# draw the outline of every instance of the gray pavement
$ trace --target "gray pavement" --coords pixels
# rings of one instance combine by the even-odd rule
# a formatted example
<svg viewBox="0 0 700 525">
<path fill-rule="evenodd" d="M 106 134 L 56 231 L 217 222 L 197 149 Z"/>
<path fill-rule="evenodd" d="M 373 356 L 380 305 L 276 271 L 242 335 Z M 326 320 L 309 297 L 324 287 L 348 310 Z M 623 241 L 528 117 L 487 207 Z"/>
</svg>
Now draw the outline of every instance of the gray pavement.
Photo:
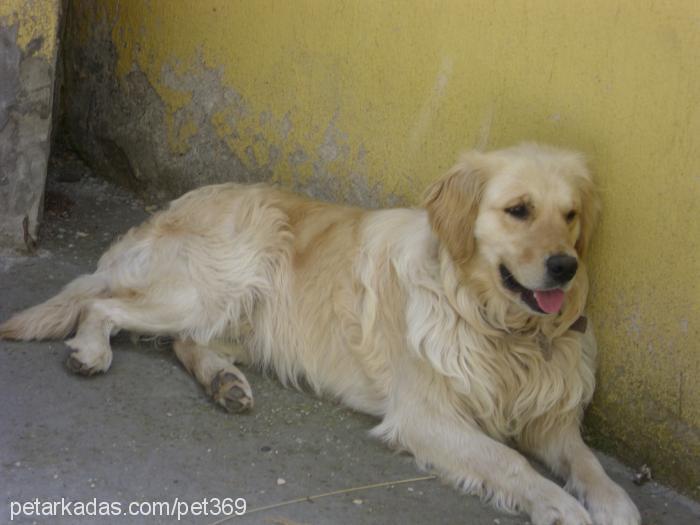
<svg viewBox="0 0 700 525">
<path fill-rule="evenodd" d="M 147 502 L 140 510 L 149 511 L 148 502 L 180 502 L 190 504 L 208 499 L 207 510 L 215 510 L 215 498 L 246 498 L 248 513 L 224 523 L 298 525 L 349 524 L 526 524 L 527 518 L 499 513 L 437 480 L 411 481 L 308 500 L 303 498 L 334 491 L 425 476 L 408 455 L 396 454 L 366 434 L 377 421 L 310 394 L 282 388 L 275 379 L 247 370 L 256 401 L 255 411 L 247 415 L 229 415 L 210 402 L 196 382 L 189 377 L 169 351 L 152 344 L 135 344 L 124 334 L 114 340 L 114 363 L 107 374 L 85 379 L 69 373 L 63 364 L 69 350 L 60 342 L 20 343 L 0 341 L 0 523 L 10 523 L 11 502 L 41 502 L 61 500 L 97 504 L 84 512 L 107 511 L 101 502 L 115 503 L 108 510 L 118 516 L 56 517 L 17 516 L 12 523 L 63 524 L 153 524 L 178 523 L 176 516 L 128 516 L 130 502 Z M 116 235 L 148 216 L 141 202 L 100 180 L 84 176 L 80 182 L 55 182 L 65 164 L 59 162 L 52 175 L 48 195 L 49 210 L 42 228 L 38 252 L 33 257 L 0 254 L 0 319 L 49 297 L 73 277 L 92 270 L 100 254 Z M 630 482 L 633 470 L 601 454 L 606 470 L 627 489 L 641 510 L 646 524 L 670 525 L 700 523 L 700 505 L 653 481 L 639 487 Z M 204 516 L 182 515 L 179 524 L 211 525 L 222 518 L 211 514 Z M 255 509 L 295 499 L 305 500 L 267 510 Z M 74 165 L 65 179 L 76 178 Z"/>
</svg>

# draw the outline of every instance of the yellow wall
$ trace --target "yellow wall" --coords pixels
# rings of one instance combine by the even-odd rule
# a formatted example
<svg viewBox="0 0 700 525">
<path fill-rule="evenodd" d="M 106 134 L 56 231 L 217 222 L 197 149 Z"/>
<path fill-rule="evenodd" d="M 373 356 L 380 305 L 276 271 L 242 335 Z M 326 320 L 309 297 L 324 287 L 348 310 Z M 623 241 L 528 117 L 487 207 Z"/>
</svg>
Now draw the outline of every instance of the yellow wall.
<svg viewBox="0 0 700 525">
<path fill-rule="evenodd" d="M 0 17 L 8 25 L 18 24 L 17 44 L 24 52 L 28 45 L 33 39 L 42 38 L 42 44 L 38 49 L 36 54 L 47 59 L 54 57 L 56 50 L 60 0 L 1 0 L 0 5 Z"/>
<path fill-rule="evenodd" d="M 245 163 L 265 165 L 276 150 L 275 177 L 283 182 L 313 177 L 315 162 L 341 181 L 340 199 L 349 173 L 357 174 L 384 197 L 416 202 L 423 187 L 452 164 L 458 153 L 488 137 L 488 148 L 531 139 L 581 149 L 589 155 L 602 189 L 605 211 L 592 256 L 591 311 L 597 323 L 601 349 L 599 389 L 589 419 L 596 435 L 611 438 L 605 443 L 631 461 L 648 462 L 658 472 L 698 495 L 700 446 L 700 358 L 699 353 L 700 277 L 700 4 L 695 0 L 643 3 L 634 0 L 532 1 L 265 0 L 245 1 L 107 0 L 96 10 L 84 7 L 93 0 L 74 0 L 73 11 L 86 41 L 97 18 L 110 24 L 120 80 L 131 71 L 142 71 L 167 107 L 164 119 L 173 155 L 188 151 L 189 140 L 202 131 L 196 121 L 187 117 L 193 94 L 176 81 L 209 69 L 220 71 L 222 85 L 238 93 L 245 109 L 222 103 L 212 106 L 209 119 L 217 134 Z"/>
</svg>

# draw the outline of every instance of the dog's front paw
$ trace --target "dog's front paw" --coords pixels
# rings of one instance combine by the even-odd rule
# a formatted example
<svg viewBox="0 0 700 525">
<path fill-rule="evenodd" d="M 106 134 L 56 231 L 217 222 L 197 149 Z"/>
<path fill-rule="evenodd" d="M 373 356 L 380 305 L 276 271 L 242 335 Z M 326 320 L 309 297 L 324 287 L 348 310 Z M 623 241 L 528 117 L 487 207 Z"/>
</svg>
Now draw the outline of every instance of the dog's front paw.
<svg viewBox="0 0 700 525">
<path fill-rule="evenodd" d="M 593 525 L 591 517 L 584 507 L 574 498 L 569 495 L 562 490 L 559 492 L 539 498 L 534 502 L 531 514 L 531 520 L 534 525 Z"/>
<path fill-rule="evenodd" d="M 597 486 L 586 495 L 585 503 L 595 525 L 639 525 L 641 522 L 640 514 L 637 508 L 628 495 L 621 487 L 612 482 L 603 486 Z"/>
</svg>

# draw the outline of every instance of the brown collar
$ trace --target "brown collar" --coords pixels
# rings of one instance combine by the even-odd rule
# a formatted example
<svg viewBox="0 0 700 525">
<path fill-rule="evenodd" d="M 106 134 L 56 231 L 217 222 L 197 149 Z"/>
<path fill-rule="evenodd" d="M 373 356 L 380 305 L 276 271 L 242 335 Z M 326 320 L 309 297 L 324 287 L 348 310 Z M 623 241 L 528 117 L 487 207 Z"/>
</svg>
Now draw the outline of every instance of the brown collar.
<svg viewBox="0 0 700 525">
<path fill-rule="evenodd" d="M 569 330 L 576 331 L 581 333 L 585 333 L 587 328 L 588 320 L 587 322 L 587 317 L 583 316 L 580 316 L 569 328 Z"/>
</svg>

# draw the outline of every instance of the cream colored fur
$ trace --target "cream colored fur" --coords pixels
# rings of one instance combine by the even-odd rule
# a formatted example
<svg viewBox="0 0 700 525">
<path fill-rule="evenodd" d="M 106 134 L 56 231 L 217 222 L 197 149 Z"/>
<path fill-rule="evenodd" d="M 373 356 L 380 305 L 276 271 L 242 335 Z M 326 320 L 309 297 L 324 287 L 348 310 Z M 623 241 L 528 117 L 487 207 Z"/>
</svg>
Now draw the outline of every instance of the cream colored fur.
<svg viewBox="0 0 700 525">
<path fill-rule="evenodd" d="M 588 279 L 583 261 L 599 206 L 590 177 L 579 154 L 542 146 L 527 144 L 498 152 L 470 154 L 427 190 L 424 208 L 369 211 L 318 202 L 265 186 L 215 185 L 192 191 L 124 236 L 103 255 L 94 274 L 78 278 L 53 299 L 21 313 L 0 326 L 0 337 L 21 339 L 65 337 L 77 326 L 76 335 L 66 343 L 75 350 L 68 365 L 80 373 L 106 372 L 112 360 L 108 337 L 121 329 L 176 337 L 176 354 L 216 400 L 232 411 L 252 407 L 252 394 L 243 374 L 224 356 L 245 349 L 245 360 L 275 371 L 284 383 L 296 385 L 302 378 L 320 394 L 336 397 L 351 407 L 382 418 L 373 434 L 414 454 L 419 463 L 503 509 L 527 512 L 535 525 L 564 524 L 637 525 L 641 518 L 627 494 L 609 479 L 578 433 L 581 416 L 594 391 L 595 340 L 590 330 L 584 335 L 568 329 L 584 311 Z M 566 288 L 566 299 L 559 315 L 538 315 L 503 286 L 497 268 L 505 263 L 519 283 L 534 290 L 541 286 L 545 257 L 559 251 L 579 257 L 579 270 Z M 537 473 L 516 449 L 538 457 L 567 482 L 569 493 Z M 503 211 L 515 202 L 527 202 L 534 211 L 529 221 L 517 220 Z"/>
</svg>

